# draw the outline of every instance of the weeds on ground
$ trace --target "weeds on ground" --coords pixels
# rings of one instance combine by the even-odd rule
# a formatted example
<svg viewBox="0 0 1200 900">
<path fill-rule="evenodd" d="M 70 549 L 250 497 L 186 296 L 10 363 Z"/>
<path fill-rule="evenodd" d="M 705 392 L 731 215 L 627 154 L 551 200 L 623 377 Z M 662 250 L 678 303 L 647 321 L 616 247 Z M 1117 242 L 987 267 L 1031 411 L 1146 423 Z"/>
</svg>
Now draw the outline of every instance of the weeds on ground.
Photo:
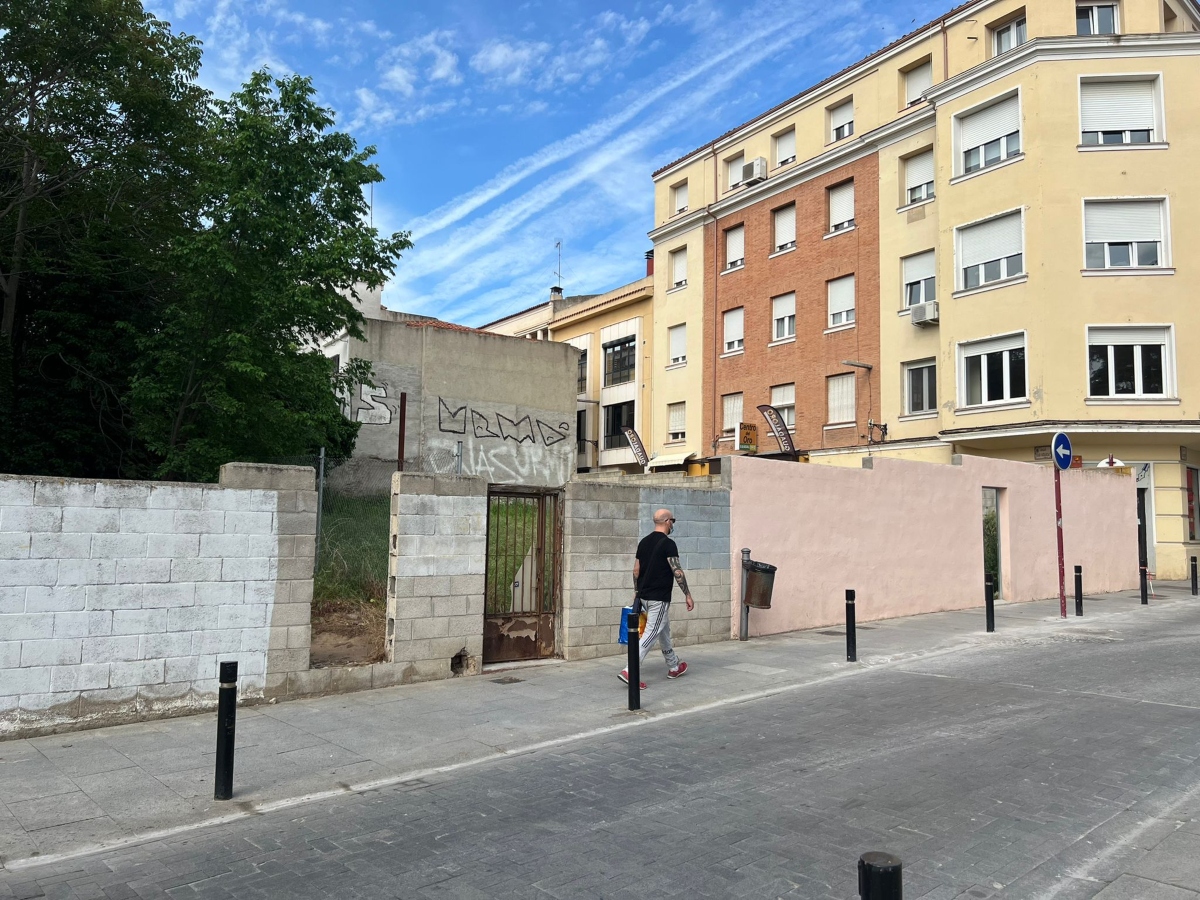
<svg viewBox="0 0 1200 900">
<path fill-rule="evenodd" d="M 322 514 L 319 567 L 314 579 L 314 614 L 331 604 L 348 603 L 385 604 L 389 551 L 390 496 L 362 497 L 337 496 L 328 499 Z"/>
</svg>

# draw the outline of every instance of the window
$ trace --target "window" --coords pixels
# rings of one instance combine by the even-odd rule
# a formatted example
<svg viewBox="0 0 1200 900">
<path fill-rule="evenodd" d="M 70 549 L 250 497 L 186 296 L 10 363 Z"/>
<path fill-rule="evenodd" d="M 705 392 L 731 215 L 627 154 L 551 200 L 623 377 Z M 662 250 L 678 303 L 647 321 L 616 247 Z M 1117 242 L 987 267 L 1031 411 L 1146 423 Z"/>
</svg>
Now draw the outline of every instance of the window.
<svg viewBox="0 0 1200 900">
<path fill-rule="evenodd" d="M 933 198 L 934 194 L 934 157 L 932 149 L 910 157 L 905 162 L 906 203 L 913 203 Z"/>
<path fill-rule="evenodd" d="M 1020 333 L 999 338 L 959 345 L 959 356 L 962 381 L 960 389 L 963 406 L 974 406 L 1022 399 L 1026 397 L 1025 335 Z"/>
<path fill-rule="evenodd" d="M 828 296 L 828 316 L 829 328 L 852 324 L 855 320 L 855 275 L 851 275 L 827 282 Z"/>
<path fill-rule="evenodd" d="M 670 360 L 672 365 L 686 363 L 687 359 L 686 350 L 686 323 L 673 326 L 668 329 L 669 335 Z"/>
<path fill-rule="evenodd" d="M 1086 201 L 1084 209 L 1085 265 L 1087 269 L 1127 268 L 1132 267 L 1156 267 L 1163 264 L 1163 200 L 1133 200 L 1129 201 Z"/>
<path fill-rule="evenodd" d="M 932 85 L 933 72 L 931 60 L 928 59 L 920 64 L 904 73 L 905 81 L 906 105 L 911 106 L 922 101 L 922 93 Z"/>
<path fill-rule="evenodd" d="M 1188 519 L 1189 540 L 1193 541 L 1197 540 L 1198 526 L 1197 520 L 1200 515 L 1200 506 L 1197 502 L 1197 492 L 1200 488 L 1200 469 L 1188 466 L 1186 471 L 1187 477 L 1186 485 L 1187 489 Z"/>
<path fill-rule="evenodd" d="M 734 435 L 742 420 L 743 397 L 741 393 L 723 395 L 722 399 L 723 411 L 723 419 L 722 436 Z"/>
<path fill-rule="evenodd" d="M 855 373 L 850 373 L 827 377 L 827 412 L 828 424 L 839 424 L 852 423 L 856 420 L 855 413 Z"/>
<path fill-rule="evenodd" d="M 828 194 L 829 218 L 829 232 L 831 233 L 853 227 L 855 223 L 854 197 L 854 184 L 852 180 L 829 189 Z"/>
<path fill-rule="evenodd" d="M 773 340 L 777 341 L 794 337 L 796 332 L 795 327 L 795 294 L 793 292 L 772 298 Z"/>
<path fill-rule="evenodd" d="M 1006 159 L 1018 156 L 1021 150 L 1019 97 L 1014 95 L 975 112 L 959 117 L 959 137 L 962 150 L 962 172 L 966 174 L 994 165 Z"/>
<path fill-rule="evenodd" d="M 633 335 L 604 345 L 604 386 L 614 386 L 634 381 L 636 364 L 636 339 Z"/>
<path fill-rule="evenodd" d="M 936 260 L 934 250 L 907 257 L 902 260 L 905 306 L 910 307 L 920 303 L 936 300 Z"/>
<path fill-rule="evenodd" d="M 685 247 L 674 251 L 670 254 L 671 272 L 670 279 L 672 288 L 679 288 L 687 285 L 687 248 Z"/>
<path fill-rule="evenodd" d="M 838 105 L 829 109 L 830 128 L 832 141 L 838 141 L 854 134 L 854 120 L 853 99 L 851 98 Z"/>
<path fill-rule="evenodd" d="M 795 423 L 795 383 L 774 386 L 771 389 L 771 404 L 779 413 L 785 425 L 790 429 L 794 429 Z"/>
<path fill-rule="evenodd" d="M 1080 96 L 1082 140 L 1083 145 L 1145 144 L 1155 140 L 1156 82 L 1150 80 L 1128 81 L 1104 81 L 1082 82 Z"/>
<path fill-rule="evenodd" d="M 726 269 L 732 269 L 744 265 L 744 226 L 739 225 L 729 229 L 725 232 L 726 240 Z"/>
<path fill-rule="evenodd" d="M 774 236 L 775 252 L 795 248 L 795 205 L 794 203 L 775 210 L 773 214 L 774 224 Z"/>
<path fill-rule="evenodd" d="M 1122 326 L 1118 327 L 1092 327 L 1088 329 L 1089 375 L 1089 397 L 1166 397 L 1170 395 L 1173 369 L 1168 360 L 1169 330 L 1163 326 Z"/>
<path fill-rule="evenodd" d="M 744 159 L 744 154 L 740 153 L 735 156 L 725 161 L 727 190 L 731 189 L 741 184 Z"/>
<path fill-rule="evenodd" d="M 906 364 L 906 413 L 910 415 L 932 412 L 936 411 L 937 406 L 936 393 L 936 366 L 933 360 Z"/>
<path fill-rule="evenodd" d="M 959 229 L 959 254 L 962 289 L 971 289 L 993 282 L 1023 274 L 1023 236 L 1022 213 L 1018 211 Z"/>
<path fill-rule="evenodd" d="M 622 428 L 634 428 L 634 415 L 635 401 L 628 401 L 604 407 L 604 419 L 605 423 L 604 450 L 623 449 L 630 447 Z"/>
<path fill-rule="evenodd" d="M 781 166 L 794 161 L 796 157 L 795 129 L 792 128 L 774 137 L 776 165 Z"/>
<path fill-rule="evenodd" d="M 688 195 L 688 183 L 686 180 L 671 188 L 672 202 L 672 214 L 679 214 L 687 211 L 689 202 Z"/>
<path fill-rule="evenodd" d="M 668 404 L 667 408 L 668 428 L 668 441 L 682 441 L 686 439 L 686 404 L 682 402 Z"/>
<path fill-rule="evenodd" d="M 577 451 L 578 455 L 586 455 L 588 450 L 587 429 L 587 410 L 578 410 L 576 417 Z"/>
<path fill-rule="evenodd" d="M 724 313 L 724 353 L 733 352 L 744 348 L 744 308 L 740 307 L 736 309 L 729 310 Z"/>
<path fill-rule="evenodd" d="M 1021 16 L 993 30 L 993 45 L 994 55 L 998 55 L 1026 42 L 1027 38 L 1026 18 Z"/>
<path fill-rule="evenodd" d="M 587 392 L 587 382 L 588 366 L 587 351 L 583 349 L 578 361 L 577 384 L 577 393 L 583 394 Z"/>
<path fill-rule="evenodd" d="M 1096 35 L 1109 35 L 1117 33 L 1117 25 L 1116 4 L 1083 4 L 1076 7 L 1076 17 L 1077 35 L 1081 36 Z"/>
</svg>

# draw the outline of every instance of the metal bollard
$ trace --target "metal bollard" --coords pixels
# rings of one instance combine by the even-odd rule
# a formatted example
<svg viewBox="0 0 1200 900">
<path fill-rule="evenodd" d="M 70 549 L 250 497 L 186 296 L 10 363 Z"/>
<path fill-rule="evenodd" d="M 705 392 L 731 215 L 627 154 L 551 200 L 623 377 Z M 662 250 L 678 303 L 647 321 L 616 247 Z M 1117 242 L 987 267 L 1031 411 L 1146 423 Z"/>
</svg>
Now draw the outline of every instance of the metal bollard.
<svg viewBox="0 0 1200 900">
<path fill-rule="evenodd" d="M 896 856 L 882 851 L 871 851 L 861 855 L 858 864 L 859 887 L 858 892 L 861 900 L 902 900 L 902 861 Z"/>
<path fill-rule="evenodd" d="M 988 572 L 985 576 L 985 601 L 986 631 L 989 633 L 995 633 L 994 592 L 994 575 Z"/>
<path fill-rule="evenodd" d="M 640 600 L 635 600 L 632 609 L 628 614 L 627 623 L 628 645 L 627 674 L 629 678 L 628 691 L 628 710 L 633 711 L 640 710 L 640 638 L 639 629 L 641 605 Z"/>
<path fill-rule="evenodd" d="M 237 661 L 221 661 L 219 671 L 219 685 L 214 800 L 228 800 L 232 798 L 233 786 L 238 666 Z"/>
<path fill-rule="evenodd" d="M 1082 578 L 1082 566 L 1078 565 L 1074 566 L 1075 590 L 1075 616 L 1083 616 L 1083 601 Z"/>
<path fill-rule="evenodd" d="M 845 592 L 846 618 L 846 649 L 848 662 L 857 662 L 856 640 L 855 590 L 848 588 Z"/>
<path fill-rule="evenodd" d="M 1139 571 L 1140 585 L 1140 599 L 1142 605 L 1148 605 L 1148 572 L 1146 566 L 1141 566 Z"/>
<path fill-rule="evenodd" d="M 1191 595 L 1196 596 L 1200 593 L 1198 580 L 1197 557 L 1192 555 L 1191 560 Z"/>
</svg>

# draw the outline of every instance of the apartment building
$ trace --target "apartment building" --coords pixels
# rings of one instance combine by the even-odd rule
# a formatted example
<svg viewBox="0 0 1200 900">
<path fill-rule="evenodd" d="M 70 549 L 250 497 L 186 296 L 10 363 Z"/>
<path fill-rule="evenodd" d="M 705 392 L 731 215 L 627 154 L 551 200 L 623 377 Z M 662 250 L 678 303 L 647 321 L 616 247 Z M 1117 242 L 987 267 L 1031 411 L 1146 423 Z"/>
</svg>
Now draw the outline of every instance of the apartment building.
<svg viewBox="0 0 1200 900">
<path fill-rule="evenodd" d="M 685 377 L 661 354 L 651 362 L 652 410 L 676 401 L 700 404 L 702 436 L 689 447 L 702 454 L 731 452 L 737 422 L 762 420 L 753 407 L 772 402 L 793 420 L 797 443 L 819 463 L 858 465 L 865 452 L 947 462 L 958 452 L 1047 462 L 1051 434 L 1066 429 L 1086 466 L 1115 457 L 1137 472 L 1143 558 L 1162 577 L 1185 577 L 1187 557 L 1200 552 L 1200 324 L 1191 298 L 1198 271 L 1184 251 L 1200 237 L 1200 107 L 1191 95 L 1200 79 L 1200 8 L 1190 0 L 981 0 L 965 4 L 655 173 L 656 339 L 684 323 L 691 353 Z"/>
</svg>

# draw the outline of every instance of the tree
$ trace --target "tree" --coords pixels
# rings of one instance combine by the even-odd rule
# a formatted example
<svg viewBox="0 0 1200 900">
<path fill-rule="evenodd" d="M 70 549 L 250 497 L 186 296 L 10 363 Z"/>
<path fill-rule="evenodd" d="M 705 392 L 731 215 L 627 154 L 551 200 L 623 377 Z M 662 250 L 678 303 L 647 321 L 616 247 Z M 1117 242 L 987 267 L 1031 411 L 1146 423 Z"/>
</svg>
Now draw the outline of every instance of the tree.
<svg viewBox="0 0 1200 900">
<path fill-rule="evenodd" d="M 211 478 L 219 464 L 233 458 L 259 458 L 323 445 L 348 454 L 359 426 L 346 420 L 331 387 L 331 365 L 316 347 L 320 339 L 346 331 L 360 337 L 361 314 L 344 293 L 360 283 L 375 288 L 389 276 L 401 251 L 411 246 L 407 233 L 383 237 L 366 223 L 365 186 L 383 179 L 370 160 L 375 148 L 359 149 L 351 135 L 333 130 L 334 114 L 315 102 L 311 81 L 298 75 L 279 80 L 260 70 L 229 101 L 217 102 L 201 176 L 204 226 L 174 245 L 168 262 L 175 281 L 157 329 L 140 337 L 138 370 L 131 391 L 138 435 L 161 461 L 158 476 Z"/>
</svg>

